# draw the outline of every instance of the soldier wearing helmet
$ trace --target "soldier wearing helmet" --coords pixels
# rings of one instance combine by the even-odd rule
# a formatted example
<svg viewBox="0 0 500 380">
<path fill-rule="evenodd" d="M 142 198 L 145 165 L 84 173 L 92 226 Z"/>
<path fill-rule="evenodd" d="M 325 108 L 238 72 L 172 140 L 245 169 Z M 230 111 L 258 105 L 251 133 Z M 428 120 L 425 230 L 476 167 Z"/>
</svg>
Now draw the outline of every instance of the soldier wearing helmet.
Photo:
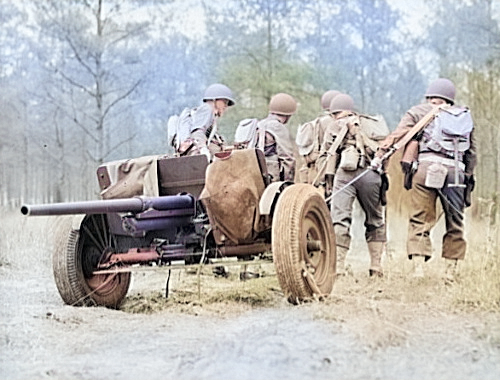
<svg viewBox="0 0 500 380">
<path fill-rule="evenodd" d="M 272 181 L 294 181 L 295 167 L 295 158 L 294 156 L 295 148 L 289 132 L 286 126 L 290 118 L 296 111 L 297 107 L 297 103 L 291 95 L 284 93 L 278 93 L 272 97 L 269 103 L 269 113 L 267 118 L 259 121 L 257 125 L 257 137 L 256 147 L 262 150 L 265 155 L 268 172 L 272 177 Z"/>
<path fill-rule="evenodd" d="M 381 197 L 384 180 L 380 173 L 367 169 L 376 150 L 377 143 L 369 138 L 362 129 L 360 115 L 354 111 L 355 107 L 352 97 L 346 94 L 339 94 L 331 100 L 329 109 L 334 121 L 333 126 L 326 131 L 322 145 L 320 159 L 318 159 L 318 173 L 325 173 L 326 180 L 333 189 L 333 194 L 331 202 L 331 212 L 336 238 L 337 266 L 337 275 L 345 275 L 345 262 L 351 241 L 350 232 L 351 228 L 354 200 L 357 199 L 365 215 L 365 237 L 371 258 L 369 272 L 370 276 L 383 277 L 381 261 L 382 255 L 386 240 L 386 230 L 384 216 L 384 203 Z"/>
<path fill-rule="evenodd" d="M 457 261 L 465 258 L 466 244 L 464 236 L 463 210 L 470 205 L 470 193 L 474 186 L 474 169 L 476 165 L 476 145 L 473 135 L 473 123 L 468 108 L 455 105 L 455 85 L 448 78 L 439 78 L 430 83 L 425 93 L 425 102 L 410 108 L 402 118 L 398 126 L 383 142 L 377 156 L 381 157 L 425 116 L 432 112 L 436 115 L 433 121 L 429 123 L 406 145 L 401 164 L 405 177 L 405 188 L 410 191 L 411 207 L 410 212 L 407 243 L 408 258 L 413 261 L 413 276 L 423 278 L 425 262 L 431 258 L 432 252 L 430 233 L 436 222 L 436 202 L 439 197 L 445 215 L 446 232 L 443 238 L 442 255 L 446 262 L 445 281 L 453 281 L 457 268 Z M 448 122 L 448 128 L 453 130 L 451 134 L 457 137 L 440 141 L 439 131 Z M 436 109 L 437 105 L 445 108 L 440 110 Z"/>
<path fill-rule="evenodd" d="M 221 135 L 217 132 L 217 120 L 224 114 L 228 107 L 232 106 L 236 103 L 232 92 L 226 85 L 215 83 L 206 88 L 202 100 L 202 104 L 196 108 L 192 109 L 190 113 L 190 135 L 181 148 L 181 154 L 189 155 L 204 154 L 211 160 L 214 154 L 223 150 L 225 141 Z"/>
<path fill-rule="evenodd" d="M 317 174 L 316 165 L 325 132 L 334 121 L 329 111 L 330 101 L 341 92 L 334 90 L 329 90 L 323 94 L 320 101 L 322 109 L 321 114 L 313 120 L 303 124 L 298 129 L 295 141 L 298 147 L 299 154 L 302 159 L 302 164 L 299 170 L 299 181 L 303 183 L 313 183 Z"/>
<path fill-rule="evenodd" d="M 320 101 L 323 111 L 329 111 L 330 104 L 332 99 L 336 96 L 340 94 L 340 91 L 334 90 L 327 90 L 322 96 Z"/>
</svg>

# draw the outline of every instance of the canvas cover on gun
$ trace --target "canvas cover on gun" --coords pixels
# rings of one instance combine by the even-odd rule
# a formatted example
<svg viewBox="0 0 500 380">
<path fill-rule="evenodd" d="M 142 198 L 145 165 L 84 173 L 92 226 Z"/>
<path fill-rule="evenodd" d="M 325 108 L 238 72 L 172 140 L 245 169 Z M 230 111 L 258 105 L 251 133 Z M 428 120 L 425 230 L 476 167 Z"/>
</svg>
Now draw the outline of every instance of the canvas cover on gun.
<svg viewBox="0 0 500 380">
<path fill-rule="evenodd" d="M 262 168 L 257 155 L 263 153 L 255 149 L 245 149 L 243 150 L 235 150 L 224 158 L 216 160 L 208 166 L 207 170 L 205 187 L 200 197 L 207 211 L 213 229 L 214 237 L 217 243 L 221 244 L 228 239 L 235 244 L 243 244 L 253 242 L 260 221 L 259 206 L 259 201 L 265 189 Z"/>
<path fill-rule="evenodd" d="M 156 161 L 159 156 L 146 156 L 137 158 L 121 160 L 106 163 L 102 165 L 97 169 L 97 173 L 99 184 L 101 190 L 100 195 L 102 199 L 128 198 L 140 195 L 155 196 L 159 196 Z"/>
</svg>

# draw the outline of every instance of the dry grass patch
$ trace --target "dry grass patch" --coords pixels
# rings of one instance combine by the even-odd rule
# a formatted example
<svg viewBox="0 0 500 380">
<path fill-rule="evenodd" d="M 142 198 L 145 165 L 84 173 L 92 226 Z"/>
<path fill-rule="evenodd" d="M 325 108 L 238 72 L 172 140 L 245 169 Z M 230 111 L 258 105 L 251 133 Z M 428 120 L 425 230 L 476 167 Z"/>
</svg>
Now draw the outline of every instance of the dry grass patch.
<svg viewBox="0 0 500 380">
<path fill-rule="evenodd" d="M 359 337 L 363 344 L 372 349 L 405 345 L 413 336 L 434 328 L 438 329 L 447 324 L 456 331 L 462 327 L 454 319 L 476 317 L 485 321 L 498 319 L 498 285 L 499 281 L 498 264 L 491 263 L 490 259 L 478 254 L 475 260 L 466 260 L 461 268 L 456 282 L 447 285 L 444 280 L 444 260 L 437 258 L 428 264 L 425 278 L 417 279 L 411 277 L 411 266 L 405 256 L 385 262 L 385 278 L 370 278 L 366 272 L 357 272 L 352 276 L 341 277 L 337 280 L 332 294 L 325 302 L 314 305 L 315 317 L 341 323 Z M 485 340 L 496 346 L 500 340 L 500 326 L 493 324 L 487 328 L 476 331 L 478 339 Z"/>
<path fill-rule="evenodd" d="M 241 311 L 257 307 L 272 307 L 282 300 L 283 296 L 276 278 L 273 274 L 245 281 L 240 281 L 237 271 L 232 272 L 228 278 L 218 278 L 213 275 L 210 268 L 203 268 L 202 272 L 199 277 L 195 274 L 190 274 L 182 270 L 172 276 L 172 280 L 168 298 L 165 297 L 165 292 L 151 291 L 144 291 L 128 296 L 122 308 L 125 312 L 136 313 L 144 313 L 149 314 L 165 310 L 176 311 L 196 315 L 202 313 L 228 313 Z"/>
<path fill-rule="evenodd" d="M 466 310 L 478 310 L 485 311 L 500 312 L 500 257 L 498 252 L 492 254 L 488 254 L 484 251 L 477 251 L 473 254 L 470 254 L 460 266 L 459 275 L 456 282 L 452 287 L 455 303 L 458 308 Z"/>
</svg>

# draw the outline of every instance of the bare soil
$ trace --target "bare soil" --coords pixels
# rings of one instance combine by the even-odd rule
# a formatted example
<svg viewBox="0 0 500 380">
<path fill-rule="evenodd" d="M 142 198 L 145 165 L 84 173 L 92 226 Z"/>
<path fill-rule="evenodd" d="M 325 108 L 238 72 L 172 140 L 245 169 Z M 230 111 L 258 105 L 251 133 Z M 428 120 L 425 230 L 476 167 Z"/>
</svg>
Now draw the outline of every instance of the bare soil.
<svg viewBox="0 0 500 380">
<path fill-rule="evenodd" d="M 359 230 L 348 258 L 350 274 L 337 280 L 331 297 L 323 302 L 314 301 L 294 307 L 285 301 L 271 263 L 250 268 L 262 274 L 259 279 L 239 281 L 240 266 L 230 266 L 230 278 L 216 278 L 208 267 L 198 276 L 184 269 L 171 271 L 169 283 L 169 298 L 164 297 L 168 274 L 166 270 L 134 272 L 132 287 L 121 310 L 64 306 L 54 283 L 51 265 L 52 236 L 57 225 L 52 217 L 27 217 L 3 212 L 0 221 L 0 379 L 339 379 L 500 379 L 500 321 L 498 309 L 473 307 L 457 299 L 458 284 L 445 285 L 442 276 L 444 265 L 439 256 L 430 261 L 424 279 L 416 280 L 409 276 L 411 267 L 404 254 L 404 233 L 394 228 L 391 239 L 400 243 L 389 246 L 384 262 L 385 278 L 373 279 L 368 276 L 368 255 Z"/>
</svg>

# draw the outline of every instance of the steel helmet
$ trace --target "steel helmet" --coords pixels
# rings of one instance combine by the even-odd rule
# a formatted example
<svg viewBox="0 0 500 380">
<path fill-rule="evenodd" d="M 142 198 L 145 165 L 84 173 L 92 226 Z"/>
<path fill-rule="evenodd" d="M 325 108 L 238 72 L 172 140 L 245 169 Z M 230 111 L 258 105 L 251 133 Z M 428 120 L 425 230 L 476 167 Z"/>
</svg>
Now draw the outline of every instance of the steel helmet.
<svg viewBox="0 0 500 380">
<path fill-rule="evenodd" d="M 293 115 L 296 111 L 297 107 L 297 103 L 293 97 L 285 93 L 278 93 L 272 97 L 269 103 L 269 109 L 270 113 L 281 115 Z"/>
<path fill-rule="evenodd" d="M 454 105 L 454 100 L 456 91 L 455 86 L 451 80 L 444 78 L 438 78 L 429 85 L 425 94 L 426 98 L 436 97 L 441 98 L 450 102 Z"/>
<path fill-rule="evenodd" d="M 209 86 L 204 92 L 203 101 L 211 100 L 224 99 L 228 100 L 228 106 L 231 106 L 235 104 L 235 101 L 231 90 L 226 86 L 222 84 L 217 83 Z"/>
<path fill-rule="evenodd" d="M 351 96 L 350 96 L 346 94 L 339 94 L 332 99 L 329 108 L 330 113 L 335 113 L 343 111 L 354 111 L 354 102 Z"/>
<path fill-rule="evenodd" d="M 329 90 L 322 95 L 321 100 L 321 106 L 323 110 L 329 110 L 329 107 L 332 99 L 336 96 L 340 94 L 340 91 L 334 90 Z"/>
</svg>

